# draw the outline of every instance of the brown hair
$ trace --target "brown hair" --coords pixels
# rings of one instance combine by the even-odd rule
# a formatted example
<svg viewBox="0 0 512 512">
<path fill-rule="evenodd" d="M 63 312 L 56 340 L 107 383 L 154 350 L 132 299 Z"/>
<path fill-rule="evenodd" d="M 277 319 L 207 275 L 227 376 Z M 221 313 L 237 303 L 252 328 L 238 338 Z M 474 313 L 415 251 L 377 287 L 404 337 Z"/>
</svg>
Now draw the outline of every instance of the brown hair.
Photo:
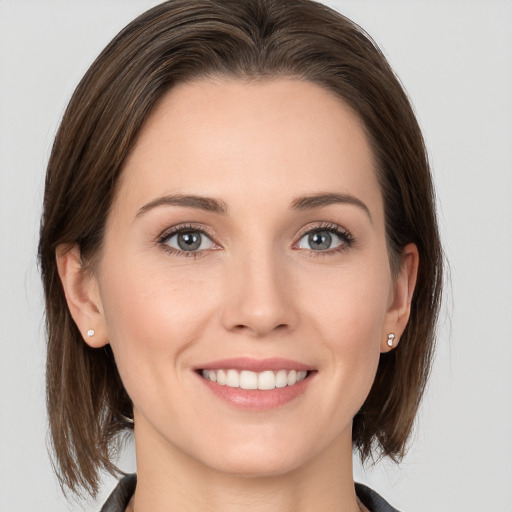
<svg viewBox="0 0 512 512">
<path fill-rule="evenodd" d="M 423 139 L 408 98 L 378 47 L 360 27 L 322 4 L 307 0 L 172 0 L 147 11 L 122 30 L 94 62 L 78 86 L 63 117 L 48 164 L 39 250 L 39 255 L 46 299 L 48 346 L 47 371 L 47 400 L 52 444 L 61 485 L 77 492 L 81 487 L 95 494 L 101 468 L 116 473 L 112 455 L 120 432 L 133 427 L 132 404 L 123 387 L 110 349 L 92 349 L 86 344 L 71 317 L 57 272 L 55 250 L 62 243 L 77 244 L 85 262 L 91 259 L 101 247 L 104 228 L 124 162 L 148 116 L 161 96 L 176 84 L 202 77 L 224 75 L 250 80 L 286 76 L 308 80 L 334 93 L 353 109 L 363 123 L 376 158 L 378 177 L 384 198 L 386 225 L 391 266 L 396 272 L 402 248 L 411 241 L 418 246 L 420 266 L 409 322 L 397 349 L 381 357 L 375 382 L 367 399 L 353 422 L 353 442 L 364 460 L 371 455 L 386 455 L 398 460 L 403 454 L 429 373 L 442 281 L 442 255 L 435 214 L 434 195 Z"/>
</svg>

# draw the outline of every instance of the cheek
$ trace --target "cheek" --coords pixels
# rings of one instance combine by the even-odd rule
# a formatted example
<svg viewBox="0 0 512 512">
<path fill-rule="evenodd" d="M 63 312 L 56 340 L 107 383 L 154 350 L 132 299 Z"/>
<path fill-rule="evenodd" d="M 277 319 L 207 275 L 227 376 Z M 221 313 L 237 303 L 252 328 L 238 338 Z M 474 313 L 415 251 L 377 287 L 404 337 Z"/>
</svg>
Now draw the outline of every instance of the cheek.
<svg viewBox="0 0 512 512">
<path fill-rule="evenodd" d="M 303 318 L 311 338 L 324 349 L 320 353 L 325 355 L 324 363 L 327 368 L 332 368 L 334 378 L 340 387 L 344 387 L 344 393 L 352 394 L 357 407 L 357 402 L 364 400 L 373 382 L 379 361 L 386 316 L 389 306 L 392 283 L 386 260 L 380 265 L 364 265 L 357 271 L 352 267 L 334 272 L 318 273 L 313 277 L 303 281 L 297 295 L 305 296 L 308 289 L 308 302 L 304 305 Z M 335 364 L 330 365 L 329 360 Z"/>
<path fill-rule="evenodd" d="M 304 273 L 299 283 L 296 295 L 305 298 L 304 307 L 315 321 L 316 328 L 321 332 L 327 332 L 332 340 L 341 340 L 349 346 L 361 347 L 368 345 L 380 346 L 380 337 L 383 329 L 385 317 L 390 304 L 392 283 L 387 260 L 378 263 L 365 265 L 365 260 L 358 265 L 341 266 L 337 269 L 328 268 L 315 272 Z"/>
<path fill-rule="evenodd" d="M 130 395 L 136 394 L 136 389 L 142 387 L 145 381 L 174 378 L 179 373 L 162 371 L 171 365 L 177 367 L 182 363 L 181 355 L 201 336 L 204 326 L 214 311 L 213 298 L 213 283 L 202 279 L 200 274 L 193 277 L 188 273 L 177 269 L 170 271 L 161 265 L 151 264 L 141 259 L 127 262 L 122 268 L 112 265 L 106 266 L 105 278 L 102 283 L 102 300 L 111 344 L 121 376 Z"/>
<path fill-rule="evenodd" d="M 135 341 L 160 338 L 164 333 L 185 333 L 193 330 L 199 319 L 197 314 L 199 307 L 207 307 L 209 302 L 211 282 L 196 272 L 194 276 L 190 271 L 180 269 L 166 268 L 165 264 L 155 264 L 143 258 L 125 262 L 122 268 L 109 265 L 103 284 L 102 299 L 107 320 L 109 324 L 109 330 L 114 338 L 131 338 Z M 170 340 L 167 334 L 167 342 L 178 341 L 174 335 Z"/>
</svg>

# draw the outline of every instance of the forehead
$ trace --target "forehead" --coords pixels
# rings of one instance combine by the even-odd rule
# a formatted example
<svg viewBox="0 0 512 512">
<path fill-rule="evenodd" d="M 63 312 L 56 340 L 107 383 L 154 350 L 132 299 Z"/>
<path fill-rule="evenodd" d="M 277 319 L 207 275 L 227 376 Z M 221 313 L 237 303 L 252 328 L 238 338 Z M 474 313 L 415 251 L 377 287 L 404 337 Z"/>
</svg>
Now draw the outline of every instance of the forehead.
<svg viewBox="0 0 512 512">
<path fill-rule="evenodd" d="M 287 198 L 315 192 L 332 192 L 349 193 L 364 197 L 367 202 L 380 203 L 380 194 L 375 174 L 373 156 L 364 130 L 358 118 L 346 104 L 325 89 L 306 81 L 281 78 L 258 82 L 229 79 L 203 80 L 176 86 L 161 99 L 143 128 L 133 151 L 125 163 L 121 185 L 121 196 L 128 194 L 135 203 L 142 203 L 164 193 L 191 193 L 219 197 L 228 201 L 244 195 L 242 202 L 256 197 L 263 202 Z"/>
</svg>

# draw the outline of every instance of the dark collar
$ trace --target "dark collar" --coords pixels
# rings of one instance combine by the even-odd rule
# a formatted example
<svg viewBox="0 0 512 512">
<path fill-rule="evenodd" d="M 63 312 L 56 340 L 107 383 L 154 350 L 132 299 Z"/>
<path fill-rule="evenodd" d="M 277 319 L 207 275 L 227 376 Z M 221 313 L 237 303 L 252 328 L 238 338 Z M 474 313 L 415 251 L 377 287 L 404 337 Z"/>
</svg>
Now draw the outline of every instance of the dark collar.
<svg viewBox="0 0 512 512">
<path fill-rule="evenodd" d="M 136 474 L 129 474 L 122 478 L 103 506 L 100 512 L 124 512 L 135 490 L 137 479 Z M 381 496 L 371 489 L 362 484 L 356 483 L 355 486 L 357 496 L 366 507 L 372 512 L 399 512 L 394 508 L 390 506 Z"/>
<path fill-rule="evenodd" d="M 370 488 L 362 484 L 355 483 L 356 494 L 362 503 L 372 512 L 400 512 L 394 508 L 380 496 L 380 495 Z"/>
</svg>

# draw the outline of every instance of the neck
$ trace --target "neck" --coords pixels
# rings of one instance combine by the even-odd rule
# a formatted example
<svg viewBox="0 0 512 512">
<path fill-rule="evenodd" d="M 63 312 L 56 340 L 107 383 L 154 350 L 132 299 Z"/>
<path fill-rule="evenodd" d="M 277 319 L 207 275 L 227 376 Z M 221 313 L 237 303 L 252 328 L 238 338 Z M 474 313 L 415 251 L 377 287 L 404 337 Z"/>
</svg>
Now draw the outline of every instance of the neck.
<svg viewBox="0 0 512 512">
<path fill-rule="evenodd" d="M 166 512 L 170 510 L 234 512 L 249 510 L 256 512 L 302 512 L 316 510 L 327 512 L 360 512 L 355 493 L 352 471 L 352 456 L 351 431 L 341 437 L 307 462 L 284 474 L 251 476 L 223 473 L 196 460 L 158 436 L 150 435 L 142 428 L 135 431 L 138 475 L 137 490 L 128 510 L 136 512 Z"/>
</svg>

